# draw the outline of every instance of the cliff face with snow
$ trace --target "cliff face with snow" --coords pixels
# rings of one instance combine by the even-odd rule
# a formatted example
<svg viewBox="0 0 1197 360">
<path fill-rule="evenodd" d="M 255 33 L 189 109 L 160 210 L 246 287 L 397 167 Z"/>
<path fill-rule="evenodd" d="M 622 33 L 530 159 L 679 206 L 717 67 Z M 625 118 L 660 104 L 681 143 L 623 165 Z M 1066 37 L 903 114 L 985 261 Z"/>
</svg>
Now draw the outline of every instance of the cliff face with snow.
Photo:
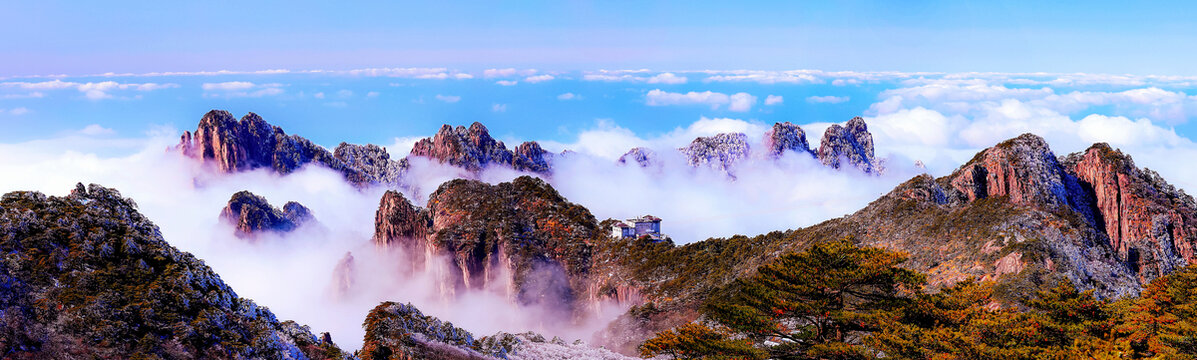
<svg viewBox="0 0 1197 360">
<path fill-rule="evenodd" d="M 765 133 L 763 147 L 766 157 L 771 158 L 778 158 L 788 151 L 800 154 L 809 155 L 813 157 L 816 155 L 808 144 L 805 131 L 799 126 L 788 122 L 776 123 Z"/>
<path fill-rule="evenodd" d="M 748 158 L 750 149 L 746 135 L 741 133 L 724 133 L 709 137 L 698 137 L 687 146 L 679 149 L 686 157 L 689 164 L 696 167 L 703 166 L 709 167 L 727 172 L 731 170 L 738 161 Z"/>
<path fill-rule="evenodd" d="M 838 169 L 844 166 L 852 166 L 866 173 L 874 173 L 882 171 L 882 167 L 878 163 L 874 156 L 873 142 L 872 135 L 867 131 L 867 126 L 862 118 L 858 117 L 852 119 L 843 126 L 836 124 L 829 126 L 824 134 L 817 152 L 817 157 L 824 165 Z"/>
</svg>

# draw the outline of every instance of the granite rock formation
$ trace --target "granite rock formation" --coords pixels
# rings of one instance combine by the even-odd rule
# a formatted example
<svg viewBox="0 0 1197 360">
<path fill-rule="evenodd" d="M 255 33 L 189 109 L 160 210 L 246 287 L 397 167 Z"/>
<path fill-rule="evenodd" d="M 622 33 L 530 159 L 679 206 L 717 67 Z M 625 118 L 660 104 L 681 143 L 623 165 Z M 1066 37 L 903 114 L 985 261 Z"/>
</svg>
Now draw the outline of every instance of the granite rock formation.
<svg viewBox="0 0 1197 360">
<path fill-rule="evenodd" d="M 1097 228 L 1105 232 L 1110 246 L 1121 260 L 1127 262 L 1145 283 L 1194 262 L 1194 248 L 1197 242 L 1193 237 L 1197 230 L 1197 206 L 1192 197 L 1168 184 L 1155 171 L 1137 168 L 1130 156 L 1099 142 L 1083 152 L 1070 155 L 1062 160 L 1065 165 L 1093 195 L 1097 216 L 1094 222 Z"/>
<path fill-rule="evenodd" d="M 623 164 L 634 163 L 641 167 L 648 167 L 658 163 L 657 155 L 653 150 L 643 147 L 636 147 L 623 154 L 618 160 L 618 164 Z"/>
<path fill-rule="evenodd" d="M 679 149 L 685 156 L 690 166 L 706 166 L 729 173 L 738 161 L 748 158 L 750 149 L 746 135 L 741 133 L 724 133 L 709 137 L 699 137 L 694 140 L 686 147 Z"/>
<path fill-rule="evenodd" d="M 491 164 L 502 165 L 511 165 L 512 154 L 501 141 L 497 141 L 490 136 L 485 126 L 475 121 L 469 128 L 463 126 L 453 127 L 445 124 L 433 137 L 419 140 L 413 147 L 409 156 L 417 156 L 429 158 L 440 162 L 464 168 L 471 171 L 480 171 Z"/>
<path fill-rule="evenodd" d="M 382 199 L 376 216 L 375 243 L 382 247 L 401 249 L 416 271 L 436 267 L 434 257 L 446 254 L 451 260 L 441 282 L 450 293 L 465 290 L 497 290 L 520 304 L 560 305 L 567 312 L 573 312 L 575 300 L 585 298 L 585 280 L 589 265 L 590 241 L 601 233 L 593 216 L 583 207 L 568 202 L 541 179 L 524 176 L 507 183 L 492 185 L 477 181 L 457 179 L 446 183 L 430 196 L 426 208 L 417 208 L 397 192 L 388 192 Z"/>
<path fill-rule="evenodd" d="M 546 174 L 551 172 L 551 162 L 553 154 L 545 150 L 536 142 L 525 142 L 516 147 L 513 153 L 511 167 L 516 170 L 526 172 Z"/>
<path fill-rule="evenodd" d="M 248 191 L 241 191 L 234 194 L 220 214 L 220 218 L 234 226 L 236 236 L 244 238 L 252 238 L 258 233 L 265 231 L 280 232 L 289 232 L 313 219 L 310 210 L 297 202 L 289 202 L 285 204 L 282 210 L 274 207 L 263 197 L 254 194 Z"/>
<path fill-rule="evenodd" d="M 361 176 L 360 182 L 384 185 L 391 188 L 401 187 L 401 180 L 410 166 L 406 158 L 396 161 L 391 159 L 387 151 L 383 148 L 373 144 L 363 145 L 348 144 L 343 142 L 333 151 L 333 156 L 347 167 L 357 171 L 351 176 Z"/>
<path fill-rule="evenodd" d="M 765 156 L 769 158 L 777 158 L 787 151 L 791 151 L 801 154 L 808 154 L 813 157 L 816 155 L 814 151 L 810 149 L 805 132 L 802 128 L 789 122 L 776 123 L 764 134 L 764 146 Z"/>
<path fill-rule="evenodd" d="M 366 359 L 427 359 L 468 360 L 479 359 L 542 360 L 590 359 L 601 360 L 629 360 L 637 358 L 626 357 L 602 348 L 591 347 L 580 341 L 569 344 L 557 337 L 549 339 L 533 332 L 514 334 L 502 332 L 477 338 L 467 330 L 423 313 L 411 304 L 384 302 L 371 310 L 364 325 L 366 330 L 365 343 L 359 355 Z"/>
<path fill-rule="evenodd" d="M 878 173 L 882 170 L 874 156 L 874 152 L 872 135 L 868 132 L 866 124 L 862 118 L 858 117 L 852 119 L 843 126 L 836 124 L 829 126 L 823 136 L 817 152 L 818 159 L 825 165 L 838 169 L 845 165 L 854 167 L 866 173 Z"/>
<path fill-rule="evenodd" d="M 356 186 L 377 185 L 393 185 L 390 179 L 399 177 L 406 164 L 383 161 L 389 158 L 381 148 L 349 146 L 344 148 L 341 158 L 301 136 L 287 135 L 281 128 L 269 124 L 256 114 L 251 112 L 238 121 L 229 112 L 221 110 L 211 110 L 202 117 L 194 133 L 186 130 L 180 138 L 180 142 L 175 148 L 187 156 L 213 163 L 217 170 L 223 173 L 229 173 L 267 168 L 285 176 L 309 164 L 320 165 L 342 174 L 345 179 Z"/>
<path fill-rule="evenodd" d="M 68 196 L 56 197 L 34 192 L 8 192 L 0 202 L 0 287 L 0 347 L 4 358 L 25 359 L 110 358 L 215 358 L 308 359 L 349 358 L 329 340 L 317 338 L 308 327 L 289 321 L 279 321 L 271 311 L 235 294 L 210 268 L 190 254 L 176 249 L 163 239 L 158 228 L 136 210 L 135 204 L 113 189 L 79 184 Z"/>
</svg>

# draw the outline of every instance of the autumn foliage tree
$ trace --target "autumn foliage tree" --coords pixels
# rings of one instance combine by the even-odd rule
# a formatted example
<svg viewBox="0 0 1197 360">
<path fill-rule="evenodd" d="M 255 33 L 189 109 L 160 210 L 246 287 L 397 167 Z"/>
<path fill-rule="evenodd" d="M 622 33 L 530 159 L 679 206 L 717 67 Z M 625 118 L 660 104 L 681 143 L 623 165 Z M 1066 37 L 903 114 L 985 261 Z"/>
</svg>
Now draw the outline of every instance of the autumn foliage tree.
<svg viewBox="0 0 1197 360">
<path fill-rule="evenodd" d="M 995 282 L 968 280 L 931 292 L 918 291 L 924 276 L 897 266 L 903 261 L 903 255 L 879 249 L 857 247 L 846 241 L 817 244 L 806 251 L 784 256 L 758 270 L 755 276 L 740 280 L 704 308 L 704 316 L 718 327 L 690 324 L 660 334 L 643 345 L 643 356 L 670 355 L 678 359 L 710 358 L 747 359 L 760 358 L 744 350 L 746 346 L 774 359 L 1197 359 L 1197 266 L 1181 270 L 1147 284 L 1140 297 L 1121 299 L 1099 299 L 1092 290 L 1080 291 L 1068 280 L 1037 285 L 1039 289 L 1017 300 L 995 296 Z"/>
<path fill-rule="evenodd" d="M 752 343 L 744 339 L 732 339 L 732 335 L 725 329 L 710 327 L 703 324 L 689 323 L 679 327 L 661 332 L 640 346 L 641 355 L 647 357 L 662 355 L 670 356 L 674 359 L 764 359 L 764 351 L 754 347 Z"/>
<path fill-rule="evenodd" d="M 767 350 L 770 358 L 793 359 L 839 359 L 872 357 L 860 344 L 863 335 L 878 328 L 880 321 L 889 312 L 902 307 L 912 293 L 920 288 L 925 280 L 922 274 L 897 266 L 905 260 L 905 255 L 881 249 L 859 247 L 846 240 L 816 244 L 804 251 L 783 256 L 759 269 L 756 275 L 736 282 L 732 287 L 732 295 L 725 300 L 712 302 L 705 309 L 706 315 L 715 321 L 762 344 L 768 342 Z"/>
<path fill-rule="evenodd" d="M 1138 357 L 1191 358 L 1197 357 L 1197 267 L 1190 267 L 1158 279 L 1149 284 L 1140 298 L 1129 301 L 1125 306 L 1125 319 L 1117 329 L 1120 336 L 1120 341 L 1126 343 Z"/>
</svg>

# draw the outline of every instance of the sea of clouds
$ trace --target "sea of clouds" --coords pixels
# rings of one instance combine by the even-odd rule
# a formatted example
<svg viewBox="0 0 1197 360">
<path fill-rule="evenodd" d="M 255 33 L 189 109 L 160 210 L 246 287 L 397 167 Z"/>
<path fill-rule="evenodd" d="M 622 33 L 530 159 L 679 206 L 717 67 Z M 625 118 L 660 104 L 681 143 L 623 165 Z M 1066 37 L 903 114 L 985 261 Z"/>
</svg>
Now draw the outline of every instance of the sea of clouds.
<svg viewBox="0 0 1197 360">
<path fill-rule="evenodd" d="M 757 155 L 737 164 L 730 174 L 712 168 L 690 168 L 677 150 L 697 137 L 729 132 L 744 132 L 757 150 L 770 124 L 753 119 L 703 118 L 668 132 L 648 136 L 635 133 L 612 120 L 602 120 L 568 142 L 541 142 L 552 151 L 570 150 L 575 153 L 555 158 L 553 175 L 544 177 L 566 198 L 590 209 L 599 220 L 650 214 L 663 218 L 663 230 L 677 243 L 803 227 L 856 211 L 903 181 L 922 172 L 944 176 L 985 147 L 1028 131 L 1045 137 L 1059 156 L 1084 149 L 1095 142 L 1106 142 L 1134 156 L 1138 165 L 1152 168 L 1182 189 L 1197 189 L 1197 145 L 1174 130 L 1194 112 L 1194 98 L 1179 90 L 1165 90 L 1151 82 L 1175 79 L 1063 76 L 1056 77 L 979 74 L 971 76 L 868 75 L 838 77 L 839 86 L 890 80 L 895 86 L 878 93 L 875 103 L 863 114 L 887 171 L 880 175 L 826 168 L 806 154 L 788 153 L 776 160 Z M 371 242 L 375 212 L 385 188 L 354 189 L 333 172 L 313 165 L 284 177 L 265 170 L 218 175 L 209 166 L 169 150 L 182 130 L 155 126 L 137 134 L 116 133 L 101 122 L 72 132 L 50 135 L 43 139 L 0 145 L 0 191 L 35 190 L 64 196 L 77 181 L 113 187 L 135 200 L 170 243 L 201 258 L 242 295 L 271 308 L 280 318 L 296 320 L 318 331 L 332 331 L 335 340 L 348 350 L 360 347 L 364 315 L 381 301 L 412 302 L 426 312 L 479 334 L 533 330 L 570 339 L 585 339 L 622 310 L 611 306 L 580 325 L 545 317 L 552 309 L 525 308 L 509 302 L 501 291 L 478 291 L 446 300 L 432 276 L 400 276 L 396 255 L 378 250 Z M 232 194 L 243 189 L 264 196 L 276 207 L 293 200 L 310 207 L 317 221 L 286 235 L 266 235 L 251 243 L 234 237 L 232 228 L 217 218 Z M 470 176 L 493 184 L 524 175 L 509 169 L 489 169 L 478 175 L 420 159 L 414 162 L 404 194 L 419 205 L 445 180 Z M 826 74 L 753 72 L 708 73 L 705 81 L 792 83 L 815 81 Z M 647 106 L 677 106 L 704 101 L 713 106 L 740 106 L 733 97 L 699 92 L 680 96 L 648 92 Z M 350 252 L 356 265 L 353 292 L 337 295 L 332 270 Z M 658 164 L 644 168 L 615 161 L 631 147 L 648 147 L 660 155 Z M 813 148 L 829 123 L 802 123 Z M 415 139 L 406 138 L 387 146 L 393 157 L 402 157 Z M 1091 82 L 1119 88 L 1107 90 L 1055 90 Z M 650 74 L 601 80 L 652 83 Z M 669 82 L 678 83 L 684 74 L 669 74 Z M 785 106 L 779 96 L 774 106 Z"/>
</svg>

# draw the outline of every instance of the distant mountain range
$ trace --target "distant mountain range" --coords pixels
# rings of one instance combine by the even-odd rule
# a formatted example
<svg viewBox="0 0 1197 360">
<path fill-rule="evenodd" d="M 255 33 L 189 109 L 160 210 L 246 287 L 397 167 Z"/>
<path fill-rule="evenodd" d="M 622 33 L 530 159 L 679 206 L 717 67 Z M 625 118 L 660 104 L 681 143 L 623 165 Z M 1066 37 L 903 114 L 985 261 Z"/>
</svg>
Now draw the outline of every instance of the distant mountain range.
<svg viewBox="0 0 1197 360">
<path fill-rule="evenodd" d="M 445 182 L 421 205 L 389 190 L 379 201 L 373 239 L 377 251 L 401 250 L 406 271 L 420 272 L 445 257 L 450 270 L 436 279 L 447 292 L 492 288 L 511 277 L 504 296 L 523 305 L 558 305 L 560 321 L 577 321 L 606 301 L 632 307 L 598 336 L 601 343 L 627 355 L 654 333 L 696 320 L 700 305 L 772 259 L 819 242 L 848 238 L 858 244 L 902 251 L 911 257 L 905 266 L 926 273 L 933 289 L 971 278 L 996 281 L 996 298 L 1013 305 L 1038 285 L 1062 279 L 1107 299 L 1138 295 L 1147 282 L 1194 263 L 1197 202 L 1149 170 L 1136 167 L 1130 156 L 1101 143 L 1075 154 L 1057 156 L 1040 136 L 1026 134 L 986 148 L 947 177 L 915 176 L 853 214 L 800 229 L 784 229 L 751 237 L 715 238 L 679 246 L 667 240 L 613 238 L 608 230 L 613 220 L 599 221 L 583 206 L 569 202 L 544 181 L 530 175 L 494 185 L 466 178 Z M 280 322 L 234 294 L 203 263 L 165 243 L 154 226 L 116 191 L 94 185 L 61 198 L 20 191 L 5 195 L 0 219 L 1 283 L 8 289 L 0 299 L 5 318 L 0 331 L 22 335 L 0 343 L 0 349 L 23 358 L 51 355 L 72 343 L 94 343 L 83 354 L 116 357 L 214 352 L 218 357 L 347 358 L 326 336 L 318 338 L 294 323 Z M 206 113 L 195 132 L 184 133 L 177 151 L 211 163 L 222 173 L 267 167 L 285 175 L 307 164 L 329 167 L 354 185 L 402 188 L 411 157 L 424 157 L 474 172 L 497 165 L 550 177 L 555 156 L 529 141 L 511 150 L 489 136 L 484 126 L 442 127 L 435 136 L 419 141 L 407 157 L 395 161 L 380 147 L 341 144 L 333 153 L 269 124 L 252 113 L 238 121 L 225 111 Z M 587 347 L 525 335 L 500 334 L 480 339 L 392 300 L 369 313 L 363 358 L 517 358 L 548 346 L 563 352 Z M 741 133 L 699 138 L 680 151 L 692 166 L 708 166 L 734 174 L 736 163 L 748 157 L 775 158 L 786 152 L 809 155 L 828 167 L 875 174 L 884 170 L 862 118 L 828 128 L 818 148 L 812 151 L 801 128 L 787 122 L 773 125 L 756 151 Z M 238 193 L 223 215 L 245 233 L 283 230 L 303 217 L 297 204 L 281 211 L 252 194 Z M 651 167 L 655 156 L 648 149 L 633 149 L 619 161 Z M 338 291 L 354 291 L 351 255 L 336 269 L 346 281 Z M 121 322 L 99 322 L 114 316 Z"/>
</svg>

